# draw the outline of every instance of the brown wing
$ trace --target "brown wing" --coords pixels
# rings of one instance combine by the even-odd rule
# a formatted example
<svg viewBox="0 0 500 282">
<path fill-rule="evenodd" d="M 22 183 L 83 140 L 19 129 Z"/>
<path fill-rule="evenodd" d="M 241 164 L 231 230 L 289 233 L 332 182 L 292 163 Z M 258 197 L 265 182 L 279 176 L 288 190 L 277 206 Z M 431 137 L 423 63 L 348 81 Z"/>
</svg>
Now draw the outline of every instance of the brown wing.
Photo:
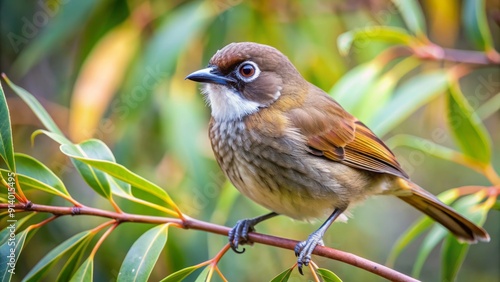
<svg viewBox="0 0 500 282">
<path fill-rule="evenodd" d="M 319 95 L 314 95 L 305 101 L 303 107 L 296 109 L 290 111 L 289 120 L 305 135 L 312 154 L 343 163 L 349 166 L 374 172 L 391 174 L 399 177 L 408 178 L 408 176 L 403 170 L 394 155 L 386 145 L 368 128 L 361 122 L 344 110 L 341 106 L 326 95 L 321 94 Z M 319 89 L 313 89 L 319 91 Z"/>
</svg>

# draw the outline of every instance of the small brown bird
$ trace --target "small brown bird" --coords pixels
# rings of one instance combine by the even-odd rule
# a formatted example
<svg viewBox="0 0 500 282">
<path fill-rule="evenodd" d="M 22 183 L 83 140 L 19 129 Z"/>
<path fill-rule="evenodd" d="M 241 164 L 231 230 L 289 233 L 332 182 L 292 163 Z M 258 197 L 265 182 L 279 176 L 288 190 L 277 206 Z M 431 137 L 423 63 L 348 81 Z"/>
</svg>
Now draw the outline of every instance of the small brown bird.
<svg viewBox="0 0 500 282">
<path fill-rule="evenodd" d="M 447 228 L 458 238 L 466 242 L 489 241 L 489 236 L 485 230 L 477 226 L 441 202 L 434 196 L 411 181 L 387 146 L 368 128 L 360 121 L 351 115 L 323 91 L 305 80 L 286 56 L 273 47 L 247 42 L 229 44 L 212 57 L 207 68 L 194 72 L 185 78 L 206 84 L 203 93 L 211 107 L 212 116 L 209 129 L 209 136 L 213 150 L 219 165 L 237 189 L 252 200 L 272 211 L 268 215 L 238 221 L 229 234 L 230 245 L 236 253 L 240 244 L 248 243 L 248 235 L 257 223 L 280 214 L 299 220 L 306 220 L 329 216 L 323 225 L 295 248 L 299 270 L 310 262 L 313 250 L 319 244 L 323 245 L 322 238 L 329 226 L 353 204 L 373 195 L 382 194 L 394 195 L 426 214 Z"/>
</svg>

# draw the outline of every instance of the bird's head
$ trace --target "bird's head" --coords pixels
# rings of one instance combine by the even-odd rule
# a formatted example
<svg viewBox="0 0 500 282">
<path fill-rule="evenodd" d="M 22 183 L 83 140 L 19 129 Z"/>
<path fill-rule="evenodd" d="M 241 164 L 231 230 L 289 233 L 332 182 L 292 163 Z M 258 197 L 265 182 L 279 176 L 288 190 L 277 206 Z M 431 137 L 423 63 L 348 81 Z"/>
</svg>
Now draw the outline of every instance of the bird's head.
<svg viewBox="0 0 500 282">
<path fill-rule="evenodd" d="M 228 121 L 242 118 L 270 106 L 283 95 L 298 93 L 297 88 L 303 87 L 304 80 L 288 58 L 275 48 L 265 45 L 247 42 L 233 43 L 216 52 L 209 62 L 208 67 L 190 74 L 185 78 L 206 84 L 203 91 L 212 110 L 212 116 L 219 121 Z"/>
</svg>

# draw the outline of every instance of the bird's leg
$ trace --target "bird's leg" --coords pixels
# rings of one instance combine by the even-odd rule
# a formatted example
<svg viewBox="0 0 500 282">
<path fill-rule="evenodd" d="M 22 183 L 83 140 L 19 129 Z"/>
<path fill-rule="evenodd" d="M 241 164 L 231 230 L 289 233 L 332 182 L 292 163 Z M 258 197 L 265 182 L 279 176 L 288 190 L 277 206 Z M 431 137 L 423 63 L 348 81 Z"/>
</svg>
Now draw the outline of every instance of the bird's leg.
<svg viewBox="0 0 500 282">
<path fill-rule="evenodd" d="M 335 220 L 339 216 L 343 213 L 344 209 L 340 209 L 336 208 L 333 212 L 323 224 L 314 232 L 310 235 L 307 240 L 298 243 L 295 248 L 295 254 L 298 258 L 297 263 L 300 274 L 303 274 L 302 269 L 303 265 L 307 266 L 311 259 L 311 255 L 313 251 L 317 245 L 324 245 L 322 239 L 326 231 L 329 227 Z"/>
<path fill-rule="evenodd" d="M 277 213 L 271 211 L 271 213 L 261 216 L 249 219 L 239 220 L 233 228 L 229 232 L 228 236 L 230 245 L 233 250 L 237 253 L 242 253 L 246 250 L 244 248 L 241 252 L 238 248 L 240 244 L 246 244 L 250 243 L 248 239 L 248 233 L 255 231 L 254 226 L 263 221 L 278 215 Z"/>
</svg>

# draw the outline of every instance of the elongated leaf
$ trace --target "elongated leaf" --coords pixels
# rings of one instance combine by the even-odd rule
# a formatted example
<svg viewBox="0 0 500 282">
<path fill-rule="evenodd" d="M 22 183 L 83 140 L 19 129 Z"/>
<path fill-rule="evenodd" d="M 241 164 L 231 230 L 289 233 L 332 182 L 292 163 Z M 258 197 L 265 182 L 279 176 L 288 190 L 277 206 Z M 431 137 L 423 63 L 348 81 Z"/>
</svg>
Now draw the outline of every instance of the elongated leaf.
<svg viewBox="0 0 500 282">
<path fill-rule="evenodd" d="M 56 195 L 65 197 L 65 194 L 60 192 L 59 190 L 53 187 L 48 185 L 45 183 L 31 177 L 23 175 L 24 174 L 17 174 L 17 181 L 18 179 L 20 185 L 24 188 L 31 188 L 35 189 Z M 8 170 L 0 169 L 0 173 L 5 177 L 7 176 L 9 172 Z"/>
<path fill-rule="evenodd" d="M 64 184 L 50 169 L 40 162 L 34 158 L 30 156 L 16 152 L 15 156 L 17 167 L 18 173 L 36 180 L 46 184 L 51 187 L 51 190 L 56 190 L 52 192 L 55 194 L 63 194 L 67 196 L 70 196 Z"/>
<path fill-rule="evenodd" d="M 347 55 L 350 49 L 354 43 L 358 40 L 374 40 L 383 41 L 406 45 L 410 45 L 414 39 L 413 37 L 406 32 L 406 30 L 400 28 L 385 26 L 368 26 L 368 27 L 351 30 L 340 35 L 337 40 L 338 49 L 341 54 Z"/>
<path fill-rule="evenodd" d="M 422 106 L 443 93 L 448 85 L 447 80 L 447 76 L 445 72 L 439 70 L 418 75 L 410 79 L 396 89 L 393 99 L 376 114 L 374 118 L 366 122 L 371 129 L 380 136 L 385 134 Z"/>
<path fill-rule="evenodd" d="M 12 229 L 9 229 L 11 223 L 15 223 L 7 221 L 7 225 L 5 227 L 0 233 L 0 245 L 3 245 L 9 238 L 11 234 Z M 17 235 L 17 232 L 29 219 L 35 215 L 37 214 L 35 213 L 31 213 L 19 219 L 16 219 L 15 224 L 15 231 Z"/>
<path fill-rule="evenodd" d="M 0 281 L 8 282 L 12 279 L 12 275 L 16 274 L 16 265 L 22 250 L 28 234 L 30 230 L 25 230 L 15 235 L 14 239 L 9 240 L 0 246 Z M 14 248 L 14 252 L 10 251 Z"/>
<path fill-rule="evenodd" d="M 425 36 L 426 30 L 426 25 L 424 16 L 420 5 L 418 1 L 414 0 L 391 0 L 396 5 L 409 29 L 418 36 Z"/>
<path fill-rule="evenodd" d="M 462 14 L 462 18 L 465 29 L 465 32 L 468 38 L 475 44 L 477 48 L 486 51 L 493 49 L 493 42 L 490 30 L 488 24 L 486 15 L 485 2 L 484 0 L 465 0 L 463 5 Z"/>
<path fill-rule="evenodd" d="M 22 281 L 40 281 L 41 278 L 45 273 L 48 270 L 63 256 L 70 251 L 73 250 L 87 238 L 93 234 L 89 231 L 83 231 L 73 236 L 62 243 L 53 249 L 38 262 L 30 271 L 25 277 Z"/>
<path fill-rule="evenodd" d="M 362 99 L 367 91 L 373 86 L 383 67 L 373 62 L 371 63 L 363 64 L 356 67 L 343 76 L 328 93 L 339 102 L 347 111 L 352 112 L 356 106 Z"/>
<path fill-rule="evenodd" d="M 481 120 L 485 120 L 486 119 L 492 115 L 500 111 L 500 93 L 498 93 L 495 95 L 490 99 L 479 107 L 476 112 L 478 116 L 479 116 Z"/>
<path fill-rule="evenodd" d="M 279 274 L 273 278 L 270 282 L 287 282 L 289 279 L 292 272 L 294 268 L 289 268 Z"/>
<path fill-rule="evenodd" d="M 450 128 L 452 129 L 453 135 L 461 150 L 464 154 L 484 164 L 488 164 L 491 159 L 491 141 L 488 132 L 482 123 L 481 119 L 479 118 L 465 98 L 457 82 L 451 82 L 448 94 L 448 119 Z"/>
<path fill-rule="evenodd" d="M 21 97 L 24 101 L 30 108 L 40 120 L 45 127 L 50 131 L 59 134 L 67 144 L 71 142 L 65 138 L 64 135 L 47 112 L 34 96 L 28 92 L 24 89 L 12 83 L 4 74 L 4 78 L 9 86 L 13 89 L 16 94 Z"/>
<path fill-rule="evenodd" d="M 89 139 L 77 145 L 72 145 L 64 144 L 60 147 L 62 152 L 69 156 L 71 155 L 83 158 L 90 158 L 104 160 L 114 162 L 114 157 L 109 149 L 102 141 L 95 139 Z M 99 170 L 97 170 L 87 164 L 76 159 L 72 159 L 73 163 L 86 182 L 99 194 L 104 197 L 109 199 L 111 196 L 111 187 L 106 174 Z"/>
<path fill-rule="evenodd" d="M 412 272 L 412 276 L 419 278 L 421 270 L 427 258 L 431 252 L 443 238 L 445 238 L 448 232 L 443 226 L 435 225 L 429 232 L 422 243 L 418 252 L 416 261 L 414 264 Z"/>
<path fill-rule="evenodd" d="M 90 242 L 93 236 L 89 236 L 79 244 L 77 246 L 70 256 L 66 261 L 66 262 L 59 272 L 57 280 L 59 282 L 65 282 L 69 280 L 76 275 L 76 271 L 80 268 L 78 266 L 82 259 L 86 249 Z"/>
<path fill-rule="evenodd" d="M 172 206 L 176 206 L 174 203 L 165 191 L 155 184 L 151 182 L 132 172 L 123 166 L 109 161 L 92 159 L 79 156 L 75 155 L 73 150 L 67 145 L 61 145 L 61 151 L 70 157 L 74 158 L 95 168 L 103 171 L 114 177 L 132 185 L 133 186 L 153 195 L 157 196 L 158 198 L 162 199 L 167 203 Z"/>
<path fill-rule="evenodd" d="M 430 140 L 411 135 L 405 134 L 399 134 L 392 137 L 385 142 L 388 147 L 392 149 L 400 146 L 404 146 L 419 150 L 433 156 L 446 160 L 453 161 L 459 152 L 449 148 L 436 143 Z"/>
<path fill-rule="evenodd" d="M 70 282 L 89 282 L 93 281 L 93 267 L 94 261 L 93 263 L 93 258 L 88 258 L 79 268 L 72 278 L 71 278 Z"/>
<path fill-rule="evenodd" d="M 205 282 L 208 276 L 209 272 L 211 268 L 210 266 L 207 266 L 199 275 L 195 281 L 196 282 Z"/>
<path fill-rule="evenodd" d="M 163 224 L 155 227 L 149 230 L 140 237 L 133 245 L 128 252 L 122 265 L 118 276 L 117 281 L 147 281 L 156 262 L 167 241 L 168 229 L 169 224 Z"/>
<path fill-rule="evenodd" d="M 191 267 L 184 268 L 169 275 L 160 281 L 163 282 L 178 282 L 182 281 L 193 272 L 202 266 L 189 266 Z"/>
<path fill-rule="evenodd" d="M 16 172 L 15 162 L 14 157 L 14 152 L 10 115 L 8 107 L 3 89 L 1 82 L 0 83 L 0 137 L 0 156 L 2 157 L 10 171 Z"/>
<path fill-rule="evenodd" d="M 371 120 L 374 115 L 376 114 L 386 105 L 394 91 L 398 82 L 405 75 L 421 63 L 415 58 L 409 57 L 396 64 L 391 70 L 383 74 L 365 93 L 358 103 L 354 110 L 350 112 L 352 114 L 362 121 L 366 121 Z"/>
<path fill-rule="evenodd" d="M 445 239 L 442 249 L 442 281 L 454 281 L 466 256 L 470 245 L 468 244 L 459 242 L 456 238 L 450 235 Z M 484 194 L 480 192 L 464 197 L 458 200 L 453 206 L 458 212 L 480 226 L 483 225 L 486 219 L 488 211 L 483 208 L 478 208 L 477 204 L 481 202 L 484 198 Z"/>
<path fill-rule="evenodd" d="M 324 282 L 342 282 L 342 281 L 336 274 L 331 271 L 327 269 L 322 268 L 318 268 L 316 272 L 320 275 Z"/>
</svg>

